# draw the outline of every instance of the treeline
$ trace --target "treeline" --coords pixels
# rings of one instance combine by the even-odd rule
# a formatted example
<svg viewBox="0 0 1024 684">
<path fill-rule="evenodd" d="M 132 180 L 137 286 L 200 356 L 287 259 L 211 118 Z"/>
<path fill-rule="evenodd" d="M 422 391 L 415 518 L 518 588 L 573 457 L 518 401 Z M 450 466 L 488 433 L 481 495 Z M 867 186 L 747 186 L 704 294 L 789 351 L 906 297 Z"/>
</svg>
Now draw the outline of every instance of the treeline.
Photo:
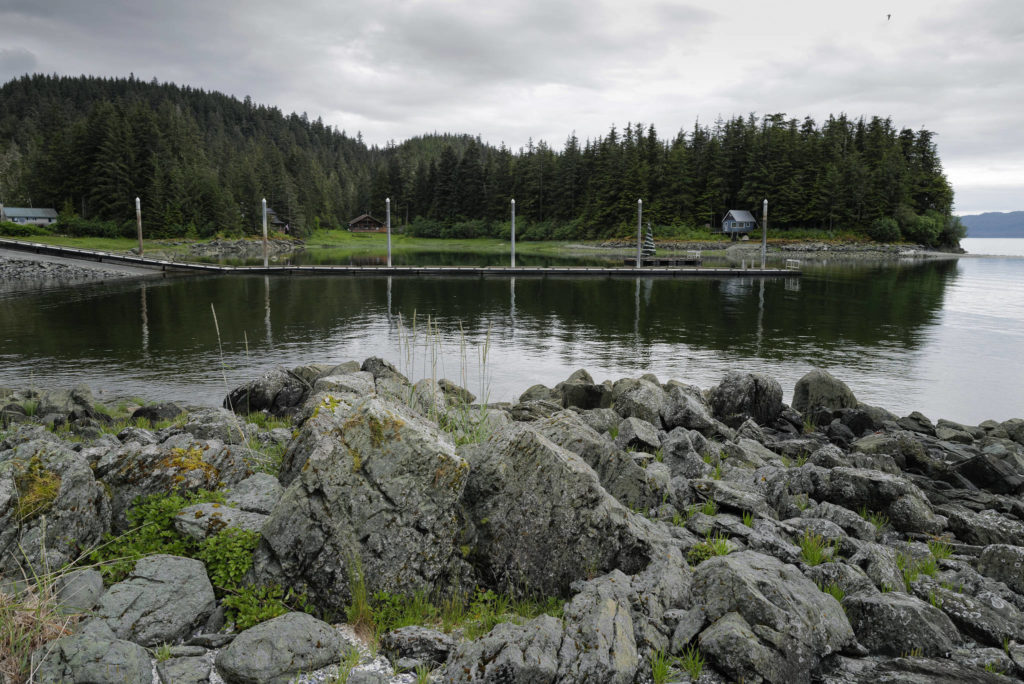
<svg viewBox="0 0 1024 684">
<path fill-rule="evenodd" d="M 955 244 L 963 229 L 950 215 L 953 197 L 929 130 L 897 129 L 888 118 L 852 119 L 840 114 L 820 123 L 777 115 L 734 117 L 661 138 L 653 125 L 633 124 L 581 142 L 573 133 L 558 152 L 542 140 L 515 151 L 464 135 L 432 134 L 377 148 L 317 120 L 216 93 L 135 79 L 74 78 L 36 75 L 13 80 L 0 88 L 0 196 L 6 203 L 57 207 L 65 222 L 102 220 L 129 228 L 134 215 L 133 197 L 142 197 L 147 233 L 155 235 L 242 233 L 257 230 L 261 197 L 299 232 L 344 225 L 361 212 L 382 216 L 385 197 L 391 197 L 393 221 L 417 236 L 464 237 L 507 234 L 510 198 L 517 199 L 518 235 L 524 239 L 590 239 L 629 235 L 635 228 L 636 199 L 644 199 L 644 214 L 662 236 L 718 223 L 728 209 L 748 209 L 759 215 L 762 198 L 769 197 L 772 229 L 803 228 L 858 231 L 880 240 L 906 239 L 930 245 Z"/>
</svg>

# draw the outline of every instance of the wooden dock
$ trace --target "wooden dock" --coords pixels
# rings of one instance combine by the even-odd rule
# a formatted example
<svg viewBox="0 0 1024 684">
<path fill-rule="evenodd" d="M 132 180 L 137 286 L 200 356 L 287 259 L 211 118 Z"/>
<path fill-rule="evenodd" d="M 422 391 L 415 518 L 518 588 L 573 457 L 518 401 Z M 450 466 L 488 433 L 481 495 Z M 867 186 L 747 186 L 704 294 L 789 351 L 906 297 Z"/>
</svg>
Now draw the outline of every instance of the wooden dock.
<svg viewBox="0 0 1024 684">
<path fill-rule="evenodd" d="M 167 260 L 52 245 L 0 238 L 0 248 L 77 260 L 130 265 L 168 274 L 202 274 L 356 276 L 445 277 L 631 277 L 687 278 L 762 277 L 793 277 L 802 275 L 798 269 L 720 268 L 661 266 L 643 266 L 601 267 L 579 266 L 537 267 L 521 266 L 383 266 L 313 265 L 232 266 Z"/>
</svg>

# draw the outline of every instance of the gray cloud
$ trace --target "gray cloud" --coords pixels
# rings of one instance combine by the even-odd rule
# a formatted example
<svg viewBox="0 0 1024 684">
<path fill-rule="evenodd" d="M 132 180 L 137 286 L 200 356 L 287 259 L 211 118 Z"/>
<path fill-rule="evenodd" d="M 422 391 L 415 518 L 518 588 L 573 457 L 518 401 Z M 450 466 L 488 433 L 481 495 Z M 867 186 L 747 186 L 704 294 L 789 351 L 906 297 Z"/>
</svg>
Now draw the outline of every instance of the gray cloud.
<svg viewBox="0 0 1024 684">
<path fill-rule="evenodd" d="M 172 4 L 125 0 L 0 0 L 0 80 L 31 71 L 151 77 L 252 98 L 288 111 L 303 111 L 378 144 L 436 130 L 466 132 L 516 148 L 532 137 L 559 145 L 573 129 L 582 137 L 603 135 L 612 123 L 655 122 L 664 137 L 720 115 L 781 111 L 798 118 L 844 112 L 853 115 L 891 115 L 896 126 L 932 129 L 953 181 L 967 187 L 975 170 L 984 168 L 986 188 L 1023 195 L 1024 135 L 1017 112 L 1024 97 L 1024 14 L 1015 0 L 953 1 L 904 0 L 894 9 L 877 0 L 839 9 L 811 0 L 792 0 L 783 8 L 756 0 L 735 0 L 725 9 L 709 0 L 683 2 L 664 0 L 524 0 L 484 3 L 468 0 L 292 0 L 177 0 Z"/>
</svg>

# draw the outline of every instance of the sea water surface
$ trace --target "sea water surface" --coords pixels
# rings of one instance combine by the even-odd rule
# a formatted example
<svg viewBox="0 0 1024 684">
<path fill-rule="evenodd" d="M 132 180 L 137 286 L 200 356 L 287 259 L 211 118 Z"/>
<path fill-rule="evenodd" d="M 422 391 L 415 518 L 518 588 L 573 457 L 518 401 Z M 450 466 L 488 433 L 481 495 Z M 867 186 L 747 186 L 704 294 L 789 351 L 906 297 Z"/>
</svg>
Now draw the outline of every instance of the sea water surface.
<svg viewBox="0 0 1024 684">
<path fill-rule="evenodd" d="M 213 276 L 118 282 L 0 294 L 0 386 L 47 387 L 86 383 L 102 398 L 136 396 L 151 400 L 172 399 L 192 405 L 219 405 L 227 390 L 273 368 L 383 356 L 412 378 L 448 377 L 491 401 L 511 401 L 535 382 L 552 386 L 579 368 L 587 368 L 598 381 L 650 373 L 707 388 L 717 384 L 728 370 L 764 372 L 780 380 L 788 402 L 797 379 L 814 367 L 825 368 L 849 384 L 859 399 L 904 415 L 916 409 L 933 419 L 946 418 L 967 423 L 1024 416 L 1024 240 L 963 240 L 971 256 L 949 260 L 870 265 L 805 265 L 803 277 L 769 279 L 535 278 L 445 278 Z M 1000 251 L 1002 256 L 972 256 Z"/>
</svg>

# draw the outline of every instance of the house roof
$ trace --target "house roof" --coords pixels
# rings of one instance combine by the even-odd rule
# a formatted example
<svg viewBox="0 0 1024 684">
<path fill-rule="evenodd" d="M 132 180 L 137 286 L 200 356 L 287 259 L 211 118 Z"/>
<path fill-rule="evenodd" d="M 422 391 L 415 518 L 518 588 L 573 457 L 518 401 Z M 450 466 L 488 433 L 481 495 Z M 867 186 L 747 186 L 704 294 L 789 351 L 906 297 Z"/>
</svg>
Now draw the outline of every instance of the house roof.
<svg viewBox="0 0 1024 684">
<path fill-rule="evenodd" d="M 57 219 L 58 215 L 57 210 L 50 208 L 31 208 L 9 207 L 3 207 L 3 213 L 10 218 L 23 218 L 30 219 L 34 218 Z"/>
<path fill-rule="evenodd" d="M 750 212 L 745 210 L 730 210 L 722 220 L 732 220 L 742 222 L 756 222 L 756 220 Z M 732 218 L 728 219 L 730 215 Z"/>
<path fill-rule="evenodd" d="M 384 222 L 368 214 L 363 214 L 349 221 L 349 225 L 352 225 L 364 219 L 369 219 L 379 224 L 383 224 Z"/>
</svg>

